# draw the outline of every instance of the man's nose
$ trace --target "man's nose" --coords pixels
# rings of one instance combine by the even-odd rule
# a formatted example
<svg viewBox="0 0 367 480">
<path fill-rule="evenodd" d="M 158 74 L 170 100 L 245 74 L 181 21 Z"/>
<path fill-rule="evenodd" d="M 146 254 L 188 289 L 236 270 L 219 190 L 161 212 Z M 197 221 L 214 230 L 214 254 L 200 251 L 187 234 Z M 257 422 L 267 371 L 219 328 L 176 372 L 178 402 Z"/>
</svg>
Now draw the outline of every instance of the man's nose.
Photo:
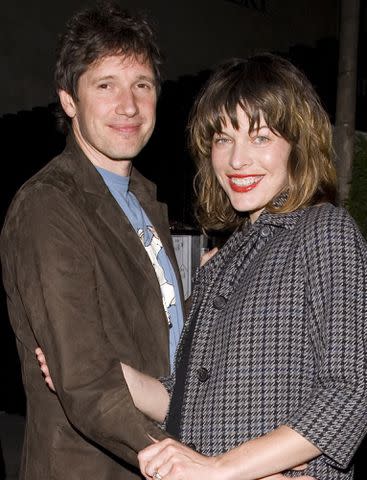
<svg viewBox="0 0 367 480">
<path fill-rule="evenodd" d="M 119 94 L 115 110 L 118 115 L 124 115 L 130 117 L 135 116 L 138 112 L 138 107 L 134 93 L 130 89 L 126 89 Z"/>
</svg>

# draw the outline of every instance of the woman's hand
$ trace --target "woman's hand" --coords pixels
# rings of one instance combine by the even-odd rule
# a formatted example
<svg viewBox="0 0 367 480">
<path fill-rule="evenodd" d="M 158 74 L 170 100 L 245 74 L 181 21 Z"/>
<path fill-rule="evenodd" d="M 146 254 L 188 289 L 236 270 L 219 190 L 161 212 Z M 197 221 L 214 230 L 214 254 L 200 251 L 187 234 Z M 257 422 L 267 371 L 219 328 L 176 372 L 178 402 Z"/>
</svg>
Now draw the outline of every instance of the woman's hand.
<svg viewBox="0 0 367 480">
<path fill-rule="evenodd" d="M 216 247 L 214 247 L 214 248 L 202 254 L 200 261 L 200 267 L 202 267 L 206 263 L 218 252 L 218 248 Z"/>
<path fill-rule="evenodd" d="M 47 384 L 51 391 L 55 392 L 55 388 L 46 362 L 46 359 L 41 349 L 41 348 L 38 347 L 35 351 L 36 356 L 40 366 L 40 368 L 44 376 L 45 382 Z"/>
<path fill-rule="evenodd" d="M 215 457 L 209 457 L 199 454 L 188 447 L 172 439 L 165 439 L 150 446 L 139 452 L 138 457 L 140 468 L 142 473 L 147 480 L 151 479 L 158 480 L 229 480 L 242 480 L 242 476 L 238 474 L 238 470 L 225 460 L 226 454 Z M 285 480 L 288 478 L 280 473 L 266 477 L 264 480 Z M 296 480 L 316 480 L 311 476 L 300 476 Z M 304 468 L 308 465 L 302 465 L 297 470 Z"/>
<path fill-rule="evenodd" d="M 138 455 L 139 464 L 142 473 L 146 479 L 153 479 L 158 480 L 161 478 L 165 480 L 174 479 L 180 480 L 185 479 L 195 480 L 197 479 L 224 480 L 224 478 L 219 472 L 216 467 L 217 461 L 217 457 L 207 457 L 198 453 L 186 446 L 172 439 L 166 439 L 160 442 L 157 442 L 141 451 Z"/>
</svg>

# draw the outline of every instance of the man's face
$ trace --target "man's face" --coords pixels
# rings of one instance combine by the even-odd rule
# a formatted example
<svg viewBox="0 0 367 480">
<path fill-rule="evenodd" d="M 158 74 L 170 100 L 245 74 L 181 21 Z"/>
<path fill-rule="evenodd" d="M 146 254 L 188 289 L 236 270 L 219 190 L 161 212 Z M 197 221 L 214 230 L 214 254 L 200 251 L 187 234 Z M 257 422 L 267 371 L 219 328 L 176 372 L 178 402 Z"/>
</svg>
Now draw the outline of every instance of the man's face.
<svg viewBox="0 0 367 480">
<path fill-rule="evenodd" d="M 150 64 L 140 62 L 138 58 L 132 57 L 127 58 L 121 55 L 111 55 L 103 58 L 89 67 L 85 73 L 80 76 L 78 83 L 78 100 L 73 100 L 71 96 L 63 90 L 59 92 L 62 105 L 65 111 L 72 119 L 72 127 L 77 140 L 87 157 L 96 165 L 121 174 L 128 174 L 130 167 L 131 160 L 138 154 L 148 141 L 153 131 L 155 123 L 155 113 L 157 97 L 155 78 Z"/>
</svg>

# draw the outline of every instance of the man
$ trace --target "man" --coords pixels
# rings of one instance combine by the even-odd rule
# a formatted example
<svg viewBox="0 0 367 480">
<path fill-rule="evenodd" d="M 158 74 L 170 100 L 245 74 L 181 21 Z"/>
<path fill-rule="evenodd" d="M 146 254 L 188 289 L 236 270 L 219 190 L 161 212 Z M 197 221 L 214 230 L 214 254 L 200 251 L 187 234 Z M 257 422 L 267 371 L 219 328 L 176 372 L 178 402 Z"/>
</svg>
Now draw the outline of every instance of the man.
<svg viewBox="0 0 367 480">
<path fill-rule="evenodd" d="M 60 46 L 55 77 L 60 103 L 71 126 L 65 150 L 25 184 L 17 194 L 8 212 L 1 238 L 1 257 L 10 318 L 17 340 L 27 400 L 27 421 L 20 478 L 29 480 L 54 479 L 85 479 L 112 480 L 141 478 L 132 464 L 136 464 L 136 452 L 150 443 L 148 433 L 160 439 L 162 432 L 135 409 L 121 371 L 120 360 L 154 376 L 168 375 L 182 325 L 182 294 L 174 252 L 169 233 L 166 207 L 155 200 L 155 187 L 132 167 L 132 161 L 149 139 L 154 129 L 159 77 L 160 55 L 150 28 L 145 21 L 132 17 L 109 3 L 76 14 L 70 21 Z M 49 391 L 42 378 L 34 353 L 38 345 L 44 350 L 56 388 L 57 396 Z"/>
</svg>

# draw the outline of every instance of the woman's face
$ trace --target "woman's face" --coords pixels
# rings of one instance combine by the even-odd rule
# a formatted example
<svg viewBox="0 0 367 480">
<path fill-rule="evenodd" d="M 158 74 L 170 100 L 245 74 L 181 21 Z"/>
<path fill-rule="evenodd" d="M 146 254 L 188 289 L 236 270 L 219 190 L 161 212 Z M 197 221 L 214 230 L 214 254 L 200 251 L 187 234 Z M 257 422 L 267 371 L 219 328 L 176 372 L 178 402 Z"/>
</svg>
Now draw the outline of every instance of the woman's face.
<svg viewBox="0 0 367 480">
<path fill-rule="evenodd" d="M 225 117 L 226 124 L 223 128 L 221 133 L 214 135 L 212 142 L 212 152 L 211 157 L 213 169 L 218 180 L 228 197 L 234 209 L 240 212 L 249 212 L 251 223 L 255 222 L 266 205 L 284 189 L 288 183 L 287 165 L 291 149 L 290 144 L 283 138 L 274 134 L 267 126 L 261 114 L 259 130 L 249 133 L 249 120 L 245 112 L 238 105 L 237 114 L 239 130 L 234 129 L 229 118 Z"/>
</svg>

